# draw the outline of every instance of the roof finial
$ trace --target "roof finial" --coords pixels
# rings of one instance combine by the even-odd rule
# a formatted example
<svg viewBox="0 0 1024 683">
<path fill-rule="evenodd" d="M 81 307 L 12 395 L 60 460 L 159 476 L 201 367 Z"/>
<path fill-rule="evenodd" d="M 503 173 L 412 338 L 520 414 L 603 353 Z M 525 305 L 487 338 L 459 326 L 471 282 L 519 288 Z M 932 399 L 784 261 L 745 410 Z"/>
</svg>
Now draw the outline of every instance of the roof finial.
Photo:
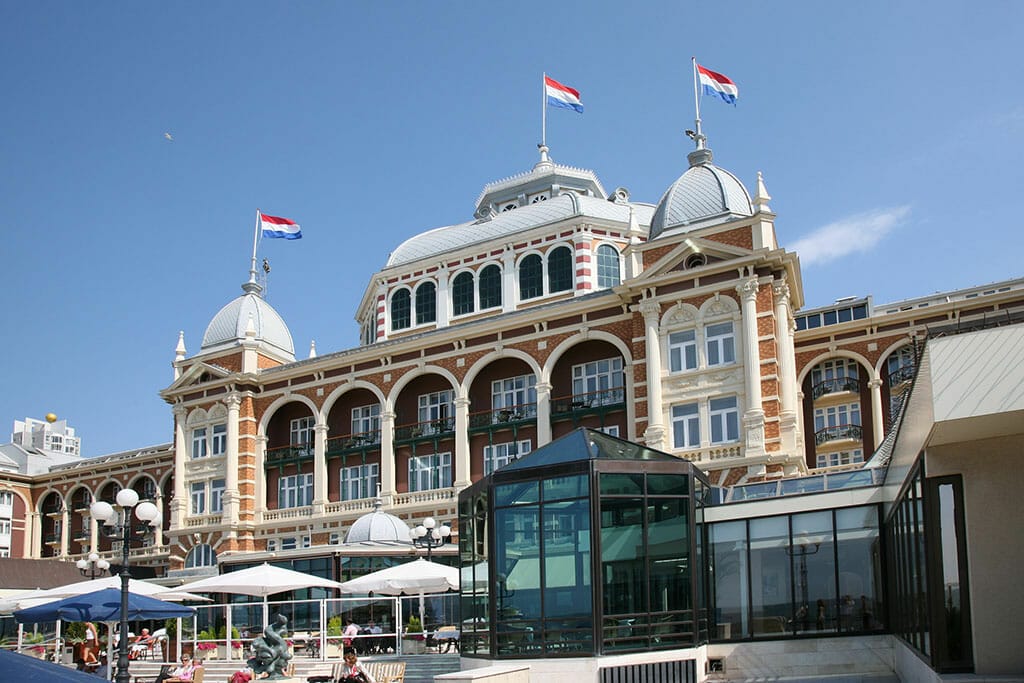
<svg viewBox="0 0 1024 683">
<path fill-rule="evenodd" d="M 184 339 L 184 332 L 179 330 L 179 336 L 177 344 L 175 350 L 175 359 L 179 361 L 184 359 L 186 356 L 186 349 Z"/>
<path fill-rule="evenodd" d="M 545 143 L 538 144 L 538 149 L 540 153 L 540 160 L 534 167 L 534 171 L 545 167 L 549 168 L 553 167 L 553 163 L 548 155 L 549 149 Z"/>
<path fill-rule="evenodd" d="M 315 340 L 311 340 L 311 342 L 309 354 L 309 358 L 316 358 L 317 356 L 316 349 Z"/>
<path fill-rule="evenodd" d="M 753 200 L 754 209 L 759 212 L 771 212 L 768 202 L 771 198 L 766 189 L 763 179 L 762 172 L 758 170 L 757 175 L 757 185 L 756 194 Z"/>
</svg>

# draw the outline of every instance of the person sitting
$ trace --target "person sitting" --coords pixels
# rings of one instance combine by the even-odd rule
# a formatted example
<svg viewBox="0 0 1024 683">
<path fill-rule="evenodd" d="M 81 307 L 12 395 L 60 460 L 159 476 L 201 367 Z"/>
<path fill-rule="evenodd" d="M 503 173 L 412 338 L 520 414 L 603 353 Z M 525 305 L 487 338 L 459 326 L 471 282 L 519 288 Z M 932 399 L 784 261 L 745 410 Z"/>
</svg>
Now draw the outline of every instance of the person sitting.
<svg viewBox="0 0 1024 683">
<path fill-rule="evenodd" d="M 358 663 L 358 657 L 356 651 L 348 648 L 344 653 L 344 664 L 342 668 L 338 683 L 376 683 L 371 674 Z"/>
<path fill-rule="evenodd" d="M 360 633 L 360 627 L 351 619 L 349 619 L 343 633 L 343 645 L 345 649 L 357 649 L 356 638 Z"/>
<path fill-rule="evenodd" d="M 136 659 L 147 654 L 152 649 L 155 639 L 150 633 L 148 628 L 143 628 L 139 636 L 137 636 L 130 646 L 129 659 Z"/>
<path fill-rule="evenodd" d="M 248 664 L 240 670 L 233 673 L 229 679 L 229 683 L 247 683 L 252 680 L 270 677 L 270 673 L 266 672 L 256 673 L 254 669 Z"/>
<path fill-rule="evenodd" d="M 162 672 L 157 678 L 155 683 L 171 682 L 175 683 L 179 683 L 183 681 L 192 681 L 196 666 L 193 662 L 191 656 L 187 653 L 181 654 L 181 665 L 166 673 Z"/>
</svg>

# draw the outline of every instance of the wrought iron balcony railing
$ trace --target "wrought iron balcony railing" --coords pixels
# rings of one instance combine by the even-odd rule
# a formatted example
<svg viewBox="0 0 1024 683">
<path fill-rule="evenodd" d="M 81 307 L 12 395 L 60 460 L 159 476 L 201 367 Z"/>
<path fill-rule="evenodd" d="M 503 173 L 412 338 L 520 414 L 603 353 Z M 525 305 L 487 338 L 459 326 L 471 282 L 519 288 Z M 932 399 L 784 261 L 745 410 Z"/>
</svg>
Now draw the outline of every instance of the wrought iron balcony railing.
<svg viewBox="0 0 1024 683">
<path fill-rule="evenodd" d="M 297 461 L 307 459 L 312 459 L 314 455 L 314 449 L 313 444 L 301 444 L 297 445 L 291 445 L 282 447 L 268 448 L 266 452 L 266 464 L 276 464 L 282 462 Z"/>
<path fill-rule="evenodd" d="M 421 439 L 432 439 L 454 433 L 455 421 L 454 417 L 447 417 L 414 423 L 395 426 L 395 441 L 411 441 Z"/>
<path fill-rule="evenodd" d="M 604 390 L 584 393 L 552 399 L 552 405 L 551 409 L 552 415 L 591 411 L 598 408 L 605 408 L 611 406 L 618 406 L 625 403 L 625 388 L 618 387 Z"/>
<path fill-rule="evenodd" d="M 469 425 L 471 429 L 480 429 L 495 426 L 505 426 L 536 419 L 537 411 L 536 403 L 528 403 L 476 412 L 469 415 Z"/>
<path fill-rule="evenodd" d="M 332 438 L 327 440 L 327 455 L 333 455 L 350 452 L 356 452 L 366 448 L 374 448 L 379 447 L 380 441 L 380 429 L 356 433 Z"/>
<path fill-rule="evenodd" d="M 861 425 L 847 424 L 827 427 L 818 431 L 815 434 L 815 442 L 817 446 L 827 442 L 841 440 L 862 440 L 863 432 Z"/>
<path fill-rule="evenodd" d="M 914 365 L 907 365 L 901 367 L 889 374 L 888 383 L 890 387 L 894 387 L 904 382 L 912 380 L 916 369 Z"/>
<path fill-rule="evenodd" d="M 850 392 L 859 393 L 860 389 L 860 382 L 858 378 L 852 377 L 839 377 L 824 380 L 814 385 L 812 389 L 812 398 L 816 399 L 828 394 L 843 392 Z"/>
</svg>

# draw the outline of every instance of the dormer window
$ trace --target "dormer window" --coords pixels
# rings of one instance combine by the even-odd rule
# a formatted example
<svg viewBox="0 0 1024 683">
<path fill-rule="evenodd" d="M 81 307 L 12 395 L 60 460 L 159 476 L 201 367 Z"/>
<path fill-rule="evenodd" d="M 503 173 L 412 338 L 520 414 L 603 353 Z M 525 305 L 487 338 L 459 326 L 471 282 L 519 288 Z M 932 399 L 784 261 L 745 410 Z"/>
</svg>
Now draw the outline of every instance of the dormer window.
<svg viewBox="0 0 1024 683">
<path fill-rule="evenodd" d="M 540 202 L 545 201 L 550 198 L 550 193 L 547 191 L 535 194 L 534 194 L 527 197 L 527 202 L 530 204 L 535 204 Z"/>
<path fill-rule="evenodd" d="M 510 203 L 505 205 L 504 205 L 500 211 L 505 212 L 513 210 L 519 207 L 516 203 Z"/>
</svg>

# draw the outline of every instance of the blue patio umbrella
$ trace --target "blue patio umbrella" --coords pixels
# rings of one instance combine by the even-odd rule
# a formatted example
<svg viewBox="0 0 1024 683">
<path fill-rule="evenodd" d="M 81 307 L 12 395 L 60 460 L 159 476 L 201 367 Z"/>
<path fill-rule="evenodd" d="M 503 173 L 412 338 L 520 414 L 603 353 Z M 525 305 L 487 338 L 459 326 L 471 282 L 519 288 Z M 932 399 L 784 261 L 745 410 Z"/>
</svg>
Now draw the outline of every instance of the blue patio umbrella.
<svg viewBox="0 0 1024 683">
<path fill-rule="evenodd" d="M 3 680 L 26 682 L 33 682 L 37 681 L 45 683 L 71 681 L 69 682 L 96 683 L 100 680 L 93 674 L 78 671 L 64 666 L 0 648 L 0 669 L 3 673 Z"/>
<path fill-rule="evenodd" d="M 71 597 L 16 611 L 12 614 L 19 623 L 41 623 L 59 620 L 75 622 L 93 621 L 98 622 L 118 622 L 121 617 L 121 591 L 116 588 L 109 588 L 98 591 Z M 128 620 L 161 619 L 192 616 L 195 612 L 194 608 L 178 605 L 135 593 L 128 593 Z"/>
</svg>

